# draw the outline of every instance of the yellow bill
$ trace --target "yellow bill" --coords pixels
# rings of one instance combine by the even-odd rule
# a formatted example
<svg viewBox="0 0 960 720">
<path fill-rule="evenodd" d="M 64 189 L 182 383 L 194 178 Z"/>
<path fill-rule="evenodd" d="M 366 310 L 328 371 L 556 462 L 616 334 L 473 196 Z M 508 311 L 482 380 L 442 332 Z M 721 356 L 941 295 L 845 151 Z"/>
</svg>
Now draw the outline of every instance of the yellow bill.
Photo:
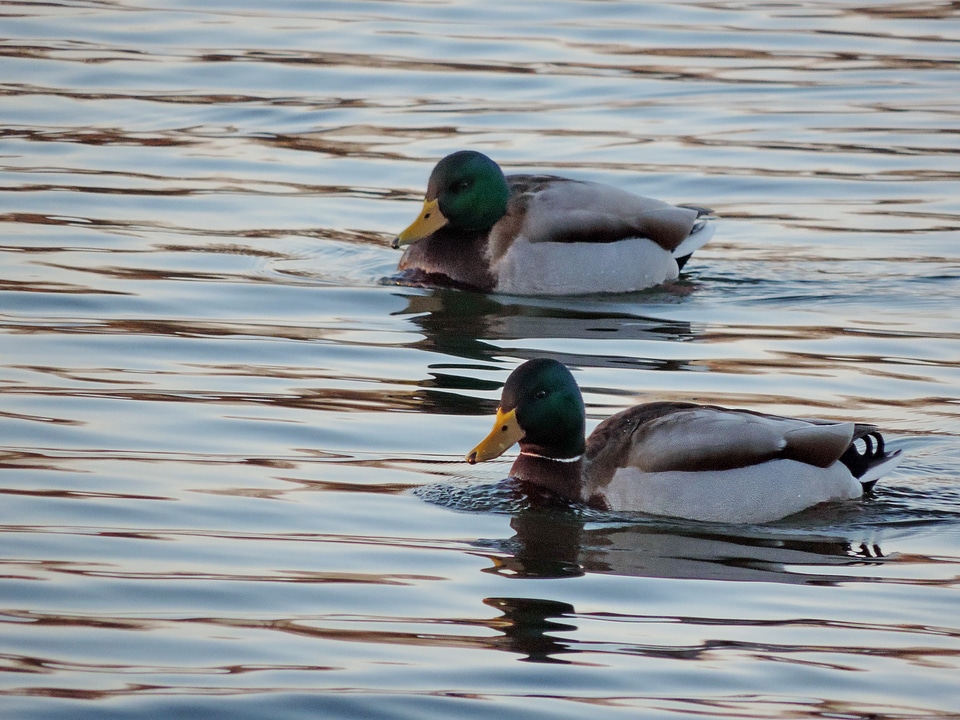
<svg viewBox="0 0 960 720">
<path fill-rule="evenodd" d="M 471 464 L 485 461 L 498 457 L 521 439 L 525 434 L 517 422 L 515 409 L 505 413 L 500 409 L 498 409 L 494 427 L 487 437 L 466 456 L 466 461 Z"/>
<path fill-rule="evenodd" d="M 438 199 L 424 200 L 423 208 L 417 219 L 394 239 L 391 244 L 393 248 L 398 248 L 404 245 L 409 244 L 428 236 L 448 223 L 448 219 L 440 212 Z"/>
</svg>

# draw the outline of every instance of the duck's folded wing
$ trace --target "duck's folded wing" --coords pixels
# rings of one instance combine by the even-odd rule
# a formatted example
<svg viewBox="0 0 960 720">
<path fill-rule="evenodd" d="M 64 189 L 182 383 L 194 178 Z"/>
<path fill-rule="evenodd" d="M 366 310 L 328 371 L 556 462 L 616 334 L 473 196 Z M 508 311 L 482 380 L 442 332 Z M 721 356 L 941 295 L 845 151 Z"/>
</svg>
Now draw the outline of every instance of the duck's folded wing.
<svg viewBox="0 0 960 720">
<path fill-rule="evenodd" d="M 690 234 L 701 212 L 696 208 L 674 206 L 662 201 L 633 194 L 609 185 L 558 178 L 510 176 L 515 192 L 513 212 L 523 215 L 519 233 L 530 242 L 611 242 L 634 237 L 646 237 L 670 252 L 676 249 Z"/>
<path fill-rule="evenodd" d="M 631 430 L 628 442 L 622 430 L 620 436 L 626 442 L 619 461 L 621 465 L 635 467 L 644 472 L 677 471 L 694 471 L 707 472 L 748 466 L 774 459 L 791 459 L 819 467 L 827 467 L 834 463 L 850 445 L 854 434 L 854 423 L 817 424 L 796 419 L 776 417 L 752 412 L 701 406 L 681 409 L 636 424 Z M 629 422 L 629 414 L 619 422 Z"/>
</svg>

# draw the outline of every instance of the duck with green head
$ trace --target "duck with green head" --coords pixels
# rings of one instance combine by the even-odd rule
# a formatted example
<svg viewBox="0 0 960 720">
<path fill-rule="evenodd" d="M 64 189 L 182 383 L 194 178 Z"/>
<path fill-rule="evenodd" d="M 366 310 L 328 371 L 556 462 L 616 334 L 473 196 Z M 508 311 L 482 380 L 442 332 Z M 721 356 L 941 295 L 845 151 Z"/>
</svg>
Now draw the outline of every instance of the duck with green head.
<svg viewBox="0 0 960 720">
<path fill-rule="evenodd" d="M 675 205 L 639 196 L 609 185 L 545 175 L 506 175 L 487 155 L 473 151 L 460 151 L 444 157 L 431 172 L 423 207 L 416 220 L 393 240 L 393 248 L 407 246 L 398 266 L 400 281 L 520 295 L 563 295 L 636 291 L 675 279 L 692 252 L 708 241 L 714 230 L 708 209 Z"/>
<path fill-rule="evenodd" d="M 498 457 L 517 442 L 521 450 L 509 473 L 514 479 L 562 498 L 604 510 L 631 511 L 696 520 L 729 523 L 762 523 L 777 520 L 824 502 L 855 499 L 901 462 L 901 451 L 888 452 L 877 428 L 868 424 L 792 418 L 683 402 L 657 402 L 635 406 L 607 418 L 584 440 L 585 411 L 581 393 L 573 376 L 563 364 L 548 358 L 525 361 L 507 379 L 492 432 L 465 457 L 472 464 Z"/>
</svg>

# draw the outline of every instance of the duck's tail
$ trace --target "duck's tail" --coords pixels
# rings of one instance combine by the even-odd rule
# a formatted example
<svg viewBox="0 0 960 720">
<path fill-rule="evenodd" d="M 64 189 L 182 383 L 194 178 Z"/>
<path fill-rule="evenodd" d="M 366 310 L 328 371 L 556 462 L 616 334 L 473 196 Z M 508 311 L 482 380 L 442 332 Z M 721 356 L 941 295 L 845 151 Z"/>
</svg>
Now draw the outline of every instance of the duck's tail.
<svg viewBox="0 0 960 720">
<path fill-rule="evenodd" d="M 854 441 L 841 457 L 840 461 L 847 467 L 853 476 L 861 482 L 865 492 L 871 490 L 879 478 L 893 470 L 903 459 L 901 451 L 886 452 L 885 443 L 881 433 L 871 426 L 857 425 L 857 431 Z M 862 453 L 857 444 L 862 442 L 863 448 Z"/>
<path fill-rule="evenodd" d="M 710 209 L 691 205 L 680 205 L 684 207 L 697 211 L 698 215 L 688 236 L 673 252 L 679 268 L 682 270 L 694 251 L 706 244 L 712 237 L 715 231 L 715 225 L 712 221 L 715 217 Z"/>
</svg>

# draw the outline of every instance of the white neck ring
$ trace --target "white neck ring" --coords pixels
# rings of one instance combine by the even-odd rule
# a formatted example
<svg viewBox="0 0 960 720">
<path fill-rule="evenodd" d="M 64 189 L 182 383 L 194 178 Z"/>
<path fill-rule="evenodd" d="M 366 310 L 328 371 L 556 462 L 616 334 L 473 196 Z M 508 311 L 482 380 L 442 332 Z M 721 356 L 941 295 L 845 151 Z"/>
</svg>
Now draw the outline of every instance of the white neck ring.
<svg viewBox="0 0 960 720">
<path fill-rule="evenodd" d="M 527 451 L 521 451 L 520 455 L 538 458 L 560 463 L 573 463 L 581 460 L 583 456 L 582 454 L 568 458 L 557 458 Z"/>
</svg>

